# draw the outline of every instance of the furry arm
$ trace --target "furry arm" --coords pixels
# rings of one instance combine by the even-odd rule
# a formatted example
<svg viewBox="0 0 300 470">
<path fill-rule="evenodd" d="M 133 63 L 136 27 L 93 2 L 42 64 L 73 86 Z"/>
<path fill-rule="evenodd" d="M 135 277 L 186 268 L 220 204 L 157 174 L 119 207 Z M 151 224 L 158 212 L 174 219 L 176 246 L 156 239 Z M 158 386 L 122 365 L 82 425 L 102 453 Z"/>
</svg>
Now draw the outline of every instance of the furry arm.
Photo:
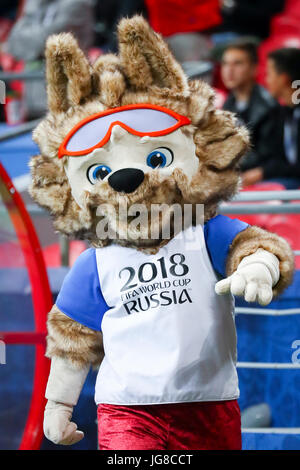
<svg viewBox="0 0 300 470">
<path fill-rule="evenodd" d="M 216 284 L 216 292 L 221 294 L 230 291 L 236 295 L 245 295 L 245 300 L 250 301 L 258 300 L 263 305 L 269 304 L 272 298 L 280 293 L 291 283 L 294 269 L 294 255 L 289 245 L 284 239 L 273 233 L 268 232 L 258 227 L 252 226 L 239 233 L 234 239 L 230 249 L 227 261 L 227 279 L 223 280 Z"/>
<path fill-rule="evenodd" d="M 286 240 L 276 234 L 264 230 L 256 226 L 252 226 L 239 233 L 233 241 L 228 257 L 226 270 L 227 276 L 230 276 L 237 268 L 243 258 L 254 253 L 260 248 L 261 248 L 271 253 L 277 257 L 279 261 L 279 266 L 280 276 L 277 284 L 273 286 L 273 296 L 279 295 L 292 281 L 294 269 L 294 255 L 290 246 Z"/>
<path fill-rule="evenodd" d="M 104 355 L 103 346 L 102 333 L 84 326 L 73 320 L 60 311 L 58 307 L 54 305 L 48 316 L 47 327 L 48 331 L 46 356 L 52 359 L 54 357 L 67 358 L 72 364 L 78 368 L 84 367 L 86 365 L 91 365 L 98 368 L 101 363 Z"/>
<path fill-rule="evenodd" d="M 83 432 L 77 430 L 77 425 L 71 421 L 73 409 L 77 402 L 91 364 L 95 366 L 100 364 L 103 357 L 102 338 L 102 334 L 81 325 L 65 315 L 55 305 L 49 314 L 48 323 L 47 351 L 46 355 L 51 358 L 51 368 L 46 391 L 47 403 L 44 416 L 44 432 L 46 437 L 56 444 L 71 445 L 81 440 L 84 436 Z"/>
</svg>

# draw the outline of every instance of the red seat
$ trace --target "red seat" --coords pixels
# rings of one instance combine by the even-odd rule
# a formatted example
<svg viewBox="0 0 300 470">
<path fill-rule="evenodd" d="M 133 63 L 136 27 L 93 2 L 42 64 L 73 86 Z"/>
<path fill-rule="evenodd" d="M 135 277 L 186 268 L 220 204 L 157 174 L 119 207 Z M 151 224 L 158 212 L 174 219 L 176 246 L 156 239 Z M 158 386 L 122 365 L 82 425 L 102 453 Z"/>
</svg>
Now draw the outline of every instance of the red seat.
<svg viewBox="0 0 300 470">
<path fill-rule="evenodd" d="M 47 267 L 57 267 L 61 266 L 61 257 L 59 244 L 53 244 L 44 248 L 43 251 L 45 262 Z M 70 242 L 69 257 L 69 265 L 72 266 L 76 260 L 79 255 L 86 249 L 86 244 L 82 241 L 77 241 L 75 240 Z"/>
<path fill-rule="evenodd" d="M 271 21 L 271 26 L 270 30 L 271 32 L 270 36 L 279 35 L 298 35 L 300 31 L 300 4 L 299 0 L 285 0 L 285 4 L 284 8 L 282 12 L 274 16 Z"/>
<path fill-rule="evenodd" d="M 240 219 L 251 225 L 256 225 L 266 229 L 269 219 L 273 217 L 271 214 L 264 214 L 244 215 L 243 214 L 234 216 Z M 261 182 L 263 183 L 258 183 L 254 185 L 249 186 L 242 189 L 242 192 L 263 191 L 280 191 L 285 189 L 283 185 L 277 183 Z M 263 204 L 271 204 L 278 203 L 275 201 L 266 201 L 258 202 L 260 201 L 254 203 L 258 205 Z M 246 204 L 241 202 L 241 205 Z"/>
<path fill-rule="evenodd" d="M 222 109 L 225 101 L 227 97 L 227 93 L 221 89 L 215 88 L 215 105 L 217 109 Z"/>
<path fill-rule="evenodd" d="M 300 250 L 300 214 L 264 214 L 250 215 L 236 214 L 233 216 L 228 216 L 232 218 L 237 218 L 251 225 L 259 226 L 271 232 L 273 232 L 281 236 L 289 242 L 293 250 Z M 263 182 L 245 188 L 241 191 L 278 191 L 285 190 L 284 186 L 278 183 L 273 183 Z M 258 205 L 263 203 L 266 204 L 281 204 L 281 202 L 272 200 L 273 201 L 258 202 L 260 201 L 254 203 Z M 300 269 L 300 256 L 296 256 L 295 263 L 297 269 Z M 291 205 L 295 202 L 299 203 L 299 201 L 291 201 Z M 240 205 L 246 204 L 241 201 Z"/>
<path fill-rule="evenodd" d="M 103 53 L 102 49 L 98 47 L 93 47 L 89 49 L 88 53 L 88 57 L 91 64 L 94 64 L 96 61 Z"/>
<path fill-rule="evenodd" d="M 247 191 L 278 191 L 285 190 L 285 188 L 282 184 L 275 182 L 266 182 L 268 181 L 264 182 L 257 183 L 253 185 L 245 187 L 242 190 L 242 192 Z"/>
<path fill-rule="evenodd" d="M 298 17 L 284 15 L 279 15 L 274 17 L 271 22 L 271 35 L 281 36 L 282 35 L 293 35 L 298 36 L 300 33 L 300 22 Z"/>
<path fill-rule="evenodd" d="M 0 244 L 0 268 L 9 268 L 24 267 L 24 257 L 17 242 L 18 241 L 8 241 Z"/>
<path fill-rule="evenodd" d="M 296 17 L 300 18 L 300 4 L 299 0 L 285 0 L 285 3 L 284 14 L 288 14 L 287 15 Z"/>
<path fill-rule="evenodd" d="M 269 219 L 266 229 L 277 234 L 281 236 L 288 241 L 291 246 L 293 250 L 300 250 L 300 232 L 299 215 L 294 215 L 288 214 L 286 215 L 282 214 L 280 215 L 275 215 Z M 299 269 L 300 267 L 300 257 L 296 256 L 295 260 L 296 268 Z"/>
<path fill-rule="evenodd" d="M 220 13 L 219 0 L 204 0 L 200 1 L 196 0 L 185 0 L 184 2 L 181 0 L 146 0 L 146 4 L 150 23 L 154 30 L 161 33 L 164 36 L 169 36 L 178 33 L 194 32 L 206 30 L 219 25 L 222 21 Z"/>
</svg>

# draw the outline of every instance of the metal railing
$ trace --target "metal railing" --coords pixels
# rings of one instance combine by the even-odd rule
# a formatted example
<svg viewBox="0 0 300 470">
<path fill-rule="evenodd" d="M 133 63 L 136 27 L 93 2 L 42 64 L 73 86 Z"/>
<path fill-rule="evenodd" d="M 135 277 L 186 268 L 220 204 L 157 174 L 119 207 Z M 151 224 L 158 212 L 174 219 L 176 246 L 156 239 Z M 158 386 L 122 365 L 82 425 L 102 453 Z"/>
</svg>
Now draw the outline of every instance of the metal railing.
<svg viewBox="0 0 300 470">
<path fill-rule="evenodd" d="M 220 204 L 219 213 L 224 214 L 271 214 L 283 214 L 300 213 L 300 190 L 286 190 L 282 191 L 257 191 L 241 192 L 229 203 Z"/>
<path fill-rule="evenodd" d="M 9 82 L 11 81 L 18 80 L 22 80 L 26 81 L 31 80 L 44 80 L 45 78 L 45 72 L 46 71 L 38 69 L 40 70 L 27 71 L 17 72 L 0 72 L 0 80 Z"/>
<path fill-rule="evenodd" d="M 21 135 L 32 131 L 37 125 L 40 121 L 40 119 L 36 119 L 31 121 L 30 121 L 12 128 L 0 134 L 0 142 L 3 142 Z"/>
<path fill-rule="evenodd" d="M 213 72 L 214 67 L 212 63 L 207 61 L 190 61 L 182 63 L 183 68 L 187 76 L 191 79 L 202 78 Z M 4 81 L 25 80 L 23 81 L 32 80 L 45 80 L 45 69 L 38 69 L 38 70 L 15 72 L 0 72 L 0 80 Z"/>
</svg>

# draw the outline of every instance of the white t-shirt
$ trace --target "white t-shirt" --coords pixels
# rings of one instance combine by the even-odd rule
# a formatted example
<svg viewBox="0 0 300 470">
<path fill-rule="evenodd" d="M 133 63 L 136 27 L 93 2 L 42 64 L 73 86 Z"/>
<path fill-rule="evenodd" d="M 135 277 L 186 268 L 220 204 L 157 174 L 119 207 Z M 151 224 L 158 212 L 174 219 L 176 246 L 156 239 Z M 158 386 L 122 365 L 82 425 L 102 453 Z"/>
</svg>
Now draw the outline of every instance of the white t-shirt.
<svg viewBox="0 0 300 470">
<path fill-rule="evenodd" d="M 202 226 L 198 225 L 183 232 L 174 238 L 155 255 L 149 255 L 134 249 L 113 245 L 96 250 L 96 255 L 99 279 L 103 295 L 110 308 L 102 319 L 102 327 L 105 355 L 97 377 L 95 397 L 96 403 L 131 404 L 144 404 L 226 400 L 235 399 L 239 396 L 236 368 L 236 335 L 233 314 L 233 298 L 229 295 L 217 296 L 213 288 L 218 279 L 212 268 L 205 245 Z M 192 247 L 188 240 L 191 230 L 196 237 L 196 246 Z M 118 267 L 112 269 L 112 260 L 118 260 Z"/>
<path fill-rule="evenodd" d="M 98 372 L 95 394 L 96 403 L 106 403 L 123 405 L 230 400 L 238 398 L 239 394 L 236 365 L 236 333 L 234 319 L 234 301 L 231 295 L 216 296 L 214 286 L 218 279 L 214 266 L 224 265 L 229 246 L 236 234 L 245 229 L 248 225 L 219 215 L 207 228 L 205 238 L 202 225 L 189 228 L 172 239 L 154 255 L 144 253 L 135 249 L 112 244 L 104 248 L 88 250 L 82 254 L 66 278 L 56 303 L 59 309 L 80 323 L 103 332 L 105 356 Z"/>
</svg>

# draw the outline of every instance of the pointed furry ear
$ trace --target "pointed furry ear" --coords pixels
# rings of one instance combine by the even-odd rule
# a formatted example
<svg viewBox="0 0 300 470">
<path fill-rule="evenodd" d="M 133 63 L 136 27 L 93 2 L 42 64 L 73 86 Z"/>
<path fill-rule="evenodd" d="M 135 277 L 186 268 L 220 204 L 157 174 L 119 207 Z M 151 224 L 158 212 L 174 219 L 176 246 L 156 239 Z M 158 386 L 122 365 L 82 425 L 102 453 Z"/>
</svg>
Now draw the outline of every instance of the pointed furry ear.
<svg viewBox="0 0 300 470">
<path fill-rule="evenodd" d="M 129 19 L 122 19 L 118 26 L 119 49 L 121 62 L 126 75 L 130 83 L 138 89 L 145 89 L 151 85 L 173 89 L 179 92 L 188 94 L 188 86 L 187 79 L 180 65 L 176 62 L 167 45 L 163 40 L 160 35 L 154 32 L 146 21 L 142 16 L 137 15 Z"/>
<path fill-rule="evenodd" d="M 62 33 L 57 35 L 53 35 L 48 38 L 46 45 L 46 73 L 47 83 L 48 105 L 51 113 L 64 112 L 72 105 L 76 105 L 91 93 L 92 85 L 90 66 L 88 61 L 83 52 L 79 47 L 77 41 L 71 33 Z"/>
</svg>

